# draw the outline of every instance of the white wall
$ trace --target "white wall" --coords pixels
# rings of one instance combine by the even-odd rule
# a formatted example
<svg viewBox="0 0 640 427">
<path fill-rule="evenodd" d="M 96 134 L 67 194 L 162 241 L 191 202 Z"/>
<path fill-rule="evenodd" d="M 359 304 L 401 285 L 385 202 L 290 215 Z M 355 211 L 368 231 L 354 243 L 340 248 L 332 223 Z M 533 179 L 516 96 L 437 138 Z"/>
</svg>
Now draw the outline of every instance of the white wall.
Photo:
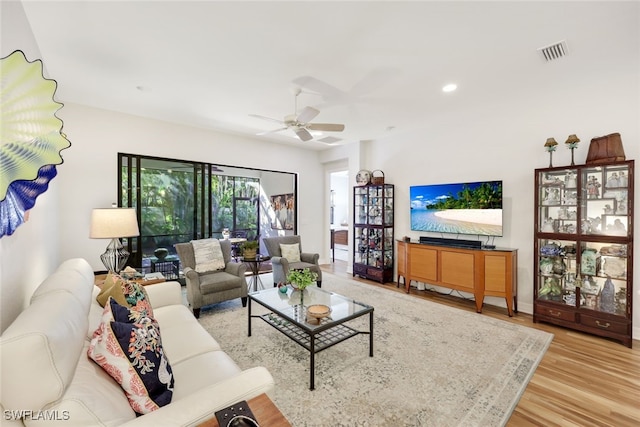
<svg viewBox="0 0 640 427">
<path fill-rule="evenodd" d="M 121 114 L 77 105 L 69 104 L 59 113 L 65 122 L 66 133 L 73 146 L 65 155 L 65 163 L 61 169 L 58 178 L 62 189 L 60 197 L 63 214 L 60 219 L 60 227 L 63 237 L 60 246 L 61 258 L 85 257 L 96 271 L 103 269 L 99 256 L 104 250 L 108 242 L 103 240 L 90 240 L 88 235 L 91 208 L 109 206 L 117 199 L 117 153 L 122 152 L 247 167 L 262 168 L 299 173 L 298 231 L 305 238 L 305 250 L 320 252 L 322 234 L 319 226 L 322 216 L 322 188 L 316 185 L 322 178 L 322 169 L 314 153 L 293 147 L 275 146 L 265 142 Z"/>
<path fill-rule="evenodd" d="M 552 87 L 549 92 L 526 98 L 519 98 L 522 102 L 512 100 L 497 104 L 492 102 L 481 110 L 462 109 L 454 115 L 427 120 L 428 124 L 425 128 L 393 136 L 370 143 L 367 169 L 383 169 L 387 183 L 395 184 L 395 237 L 407 235 L 413 239 L 430 234 L 410 231 L 409 202 L 409 186 L 419 184 L 503 180 L 504 204 L 504 236 L 494 241 L 498 246 L 518 249 L 518 309 L 529 314 L 533 312 L 534 169 L 548 167 L 550 158 L 543 146 L 548 137 L 555 137 L 560 144 L 553 156 L 553 166 L 569 166 L 571 153 L 564 145 L 567 135 L 575 133 L 582 140 L 575 153 L 576 164 L 584 164 L 591 138 L 617 132 L 621 134 L 627 160 L 640 159 L 640 56 L 636 55 L 637 73 L 633 75 L 600 76 L 596 79 L 567 87 L 561 92 L 554 92 Z M 640 268 L 635 268 L 633 276 L 634 286 L 633 318 L 634 338 L 640 339 Z M 504 299 L 488 298 L 484 302 L 505 307 Z M 636 249 L 633 258 L 635 266 L 639 266 L 640 250 Z M 634 219 L 640 225 L 640 210 L 636 206 Z M 640 242 L 640 229 L 636 224 L 634 239 Z M 640 188 L 640 180 L 637 171 L 634 182 L 635 189 Z"/>
<path fill-rule="evenodd" d="M 37 198 L 35 206 L 29 211 L 29 220 L 23 224 L 10 236 L 5 236 L 0 239 L 0 332 L 2 332 L 26 305 L 35 287 L 58 266 L 60 260 L 58 243 L 60 238 L 58 227 L 59 203 L 58 196 L 60 189 L 59 177 L 55 177 L 50 183 L 48 191 Z M 28 60 L 32 61 L 41 58 L 39 50 L 31 32 L 20 2 L 4 2 L 0 3 L 0 57 L 7 56 L 17 49 L 22 50 Z M 49 77 L 46 72 L 45 63 L 45 76 Z"/>
</svg>

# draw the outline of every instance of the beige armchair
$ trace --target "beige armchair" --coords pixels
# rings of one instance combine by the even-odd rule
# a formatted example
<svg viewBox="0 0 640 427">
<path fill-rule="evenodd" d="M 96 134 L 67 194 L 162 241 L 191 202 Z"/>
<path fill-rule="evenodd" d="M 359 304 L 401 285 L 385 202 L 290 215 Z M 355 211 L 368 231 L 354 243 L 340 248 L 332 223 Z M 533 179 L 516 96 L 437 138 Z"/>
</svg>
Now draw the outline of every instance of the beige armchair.
<svg viewBox="0 0 640 427">
<path fill-rule="evenodd" d="M 245 277 L 246 267 L 245 263 L 237 263 L 231 262 L 231 243 L 227 240 L 220 240 L 225 265 L 225 269 L 206 273 L 198 273 L 195 269 L 196 262 L 193 246 L 190 242 L 174 244 L 182 265 L 187 287 L 187 299 L 193 311 L 194 317 L 199 318 L 201 307 L 240 297 L 244 308 L 247 302 L 247 283 Z"/>
<path fill-rule="evenodd" d="M 307 268 L 317 274 L 317 286 L 321 288 L 322 276 L 322 272 L 318 264 L 319 254 L 315 253 L 306 253 L 302 252 L 300 236 L 295 235 L 291 236 L 282 236 L 263 238 L 263 241 L 271 259 L 273 271 L 274 286 L 281 282 L 286 283 L 286 278 L 290 270 L 299 270 Z M 299 248 L 300 258 L 300 262 L 290 262 L 287 258 L 283 257 L 280 244 L 290 245 L 297 244 Z"/>
</svg>

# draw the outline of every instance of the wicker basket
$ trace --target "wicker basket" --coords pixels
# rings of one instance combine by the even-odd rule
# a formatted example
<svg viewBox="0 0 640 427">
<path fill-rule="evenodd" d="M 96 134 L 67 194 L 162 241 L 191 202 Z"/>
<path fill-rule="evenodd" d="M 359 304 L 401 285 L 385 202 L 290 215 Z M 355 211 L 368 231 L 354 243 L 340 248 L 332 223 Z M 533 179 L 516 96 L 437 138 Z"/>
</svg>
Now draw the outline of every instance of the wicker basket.
<svg viewBox="0 0 640 427">
<path fill-rule="evenodd" d="M 376 185 L 383 185 L 384 183 L 384 172 L 381 170 L 373 170 L 371 174 L 371 184 Z M 382 176 L 376 176 L 376 173 L 378 173 Z"/>
</svg>

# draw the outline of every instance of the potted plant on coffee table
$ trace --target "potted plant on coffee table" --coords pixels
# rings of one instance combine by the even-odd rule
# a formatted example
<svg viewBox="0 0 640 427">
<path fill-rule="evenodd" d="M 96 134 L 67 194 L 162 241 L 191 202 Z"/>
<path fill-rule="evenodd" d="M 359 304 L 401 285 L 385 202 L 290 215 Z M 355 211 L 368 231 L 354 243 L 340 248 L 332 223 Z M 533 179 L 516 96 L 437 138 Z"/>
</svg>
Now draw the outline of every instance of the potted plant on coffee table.
<svg viewBox="0 0 640 427">
<path fill-rule="evenodd" d="M 243 256 L 244 258 L 249 259 L 255 259 L 257 255 L 257 250 L 259 246 L 259 242 L 255 240 L 250 240 L 243 242 L 241 245 Z"/>
<path fill-rule="evenodd" d="M 317 279 L 317 274 L 309 270 L 309 268 L 298 270 L 290 270 L 287 276 L 287 282 L 290 283 L 293 288 L 300 291 L 300 305 L 303 306 L 304 304 L 303 297 L 304 299 L 304 290 L 309 286 L 314 283 Z"/>
</svg>

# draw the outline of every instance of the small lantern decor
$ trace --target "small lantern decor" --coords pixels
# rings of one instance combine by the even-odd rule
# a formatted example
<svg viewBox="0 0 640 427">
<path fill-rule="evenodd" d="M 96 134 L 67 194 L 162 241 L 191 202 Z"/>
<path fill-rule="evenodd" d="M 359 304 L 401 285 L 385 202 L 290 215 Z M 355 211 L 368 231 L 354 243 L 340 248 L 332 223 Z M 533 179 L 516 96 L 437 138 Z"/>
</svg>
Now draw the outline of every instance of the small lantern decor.
<svg viewBox="0 0 640 427">
<path fill-rule="evenodd" d="M 577 146 L 580 141 L 580 139 L 574 134 L 570 134 L 565 142 L 567 146 L 571 151 L 571 166 L 575 166 L 574 159 L 574 151 L 577 147 Z"/>
<path fill-rule="evenodd" d="M 548 138 L 544 146 L 547 151 L 548 151 L 550 155 L 550 159 L 549 168 L 553 167 L 552 164 L 552 154 L 556 149 L 558 144 L 554 138 Z"/>
</svg>

